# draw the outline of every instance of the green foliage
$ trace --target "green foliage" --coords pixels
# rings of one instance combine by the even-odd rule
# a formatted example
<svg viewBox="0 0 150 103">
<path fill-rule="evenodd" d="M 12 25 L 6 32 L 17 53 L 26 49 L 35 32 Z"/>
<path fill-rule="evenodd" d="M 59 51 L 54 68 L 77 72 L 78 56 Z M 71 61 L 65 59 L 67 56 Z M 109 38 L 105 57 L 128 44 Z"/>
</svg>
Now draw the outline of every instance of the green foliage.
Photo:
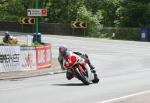
<svg viewBox="0 0 150 103">
<path fill-rule="evenodd" d="M 99 36 L 101 28 L 104 26 L 105 27 L 107 26 L 112 27 L 144 27 L 142 26 L 150 27 L 150 18 L 149 20 L 150 14 L 150 0 L 39 0 L 39 8 L 47 8 L 48 12 L 48 16 L 46 17 L 39 17 L 39 21 L 41 22 L 52 23 L 62 23 L 69 24 L 70 22 L 78 19 L 83 20 L 88 22 L 87 34 L 91 36 Z M 26 16 L 27 12 L 25 11 L 29 8 L 33 8 L 35 7 L 34 2 L 36 0 L 0 0 L 0 21 L 18 21 L 18 19 L 22 16 Z M 134 33 L 128 32 L 132 34 L 132 36 L 128 36 L 124 33 L 119 32 L 123 35 L 118 35 L 119 38 L 127 38 L 129 39 L 134 37 L 137 38 Z M 102 37 L 106 37 L 108 35 L 104 35 L 107 33 L 103 33 L 105 34 L 100 36 Z"/>
<path fill-rule="evenodd" d="M 115 13 L 117 9 L 119 2 L 119 0 L 87 0 L 86 5 L 88 9 L 92 11 L 93 14 L 94 12 L 94 14 L 99 10 L 103 11 L 102 12 L 103 19 L 101 21 L 102 24 L 104 24 L 104 26 L 114 26 L 114 21 L 116 18 L 116 14 Z"/>
<path fill-rule="evenodd" d="M 20 15 L 21 17 L 24 13 L 25 9 L 23 8 L 21 3 L 20 0 L 9 0 L 5 2 L 4 1 L 1 5 L 0 3 L 0 18 L 1 22 L 2 20 L 17 21 Z"/>
<path fill-rule="evenodd" d="M 102 28 L 102 24 L 100 23 L 102 18 L 104 17 L 102 17 L 102 13 L 99 9 L 94 16 L 92 13 L 92 12 L 87 10 L 85 6 L 82 7 L 81 6 L 78 10 L 77 15 L 77 19 L 85 21 L 88 23 L 87 34 L 91 36 L 95 36 L 92 34 L 97 34 L 100 30 Z"/>
<path fill-rule="evenodd" d="M 32 46 L 42 46 L 47 44 L 44 43 L 34 42 L 33 41 Z"/>
<path fill-rule="evenodd" d="M 150 12 L 150 8 L 149 4 L 138 1 L 138 2 L 135 0 L 124 0 L 120 2 L 120 7 L 117 9 L 116 14 L 118 17 L 119 18 L 115 20 L 115 24 L 118 26 L 129 27 L 137 27 L 146 26 L 150 24 L 150 18 L 149 20 Z"/>
<path fill-rule="evenodd" d="M 128 40 L 140 40 L 140 32 L 139 28 L 117 28 L 119 27 L 113 28 L 115 27 L 112 28 L 108 27 L 110 28 L 106 27 L 102 29 L 101 32 L 100 36 L 98 37 L 103 37 L 115 39 Z"/>
<path fill-rule="evenodd" d="M 117 28 L 115 37 L 113 38 L 116 39 L 129 40 L 140 40 L 140 33 L 138 29 L 126 28 Z"/>
<path fill-rule="evenodd" d="M 49 22 L 54 23 L 70 23 L 71 20 L 75 20 L 76 19 L 77 13 L 78 8 L 82 6 L 84 2 L 84 0 L 50 0 L 49 4 L 48 2 L 46 6 L 46 7 L 48 10 L 48 16 L 46 20 Z"/>
<path fill-rule="evenodd" d="M 41 17 L 39 21 L 45 22 L 56 23 L 70 23 L 70 21 L 75 20 L 80 16 L 83 17 L 78 13 L 83 10 L 79 10 L 81 9 L 85 8 L 88 13 L 91 13 L 82 19 L 86 19 L 85 18 L 89 17 L 89 21 L 96 20 L 95 25 L 97 23 L 97 19 L 95 19 L 98 11 L 100 11 L 101 18 L 100 23 L 104 25 L 105 26 L 119 26 L 126 27 L 124 26 L 133 27 L 146 26 L 150 26 L 150 18 L 149 20 L 150 14 L 150 1 L 148 0 L 39 0 L 39 8 L 47 8 L 48 10 L 48 16 L 46 17 Z M 0 0 L 0 20 L 18 21 L 19 16 L 26 16 L 26 9 L 30 8 L 34 8 L 34 1 L 36 0 Z M 87 14 L 85 13 L 81 15 L 85 16 Z"/>
</svg>

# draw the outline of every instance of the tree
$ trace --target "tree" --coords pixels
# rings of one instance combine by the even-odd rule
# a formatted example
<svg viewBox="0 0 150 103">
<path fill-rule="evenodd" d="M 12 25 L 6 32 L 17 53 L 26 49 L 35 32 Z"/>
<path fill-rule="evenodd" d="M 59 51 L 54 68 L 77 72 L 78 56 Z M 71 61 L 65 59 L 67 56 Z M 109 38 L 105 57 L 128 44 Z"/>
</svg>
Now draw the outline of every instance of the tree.
<svg viewBox="0 0 150 103">
<path fill-rule="evenodd" d="M 7 0 L 1 0 L 0 3 L 1 6 L 3 4 L 9 1 Z"/>
<path fill-rule="evenodd" d="M 48 9 L 48 18 L 47 16 L 48 22 L 57 23 L 68 23 L 72 20 L 75 20 L 77 15 L 77 9 L 83 5 L 84 1 L 85 0 L 50 0 L 48 4 L 47 2 L 46 8 Z"/>
<path fill-rule="evenodd" d="M 93 14 L 90 10 L 89 12 L 85 6 L 79 8 L 77 13 L 77 17 L 79 20 L 86 21 L 88 23 L 87 34 L 92 36 L 96 36 L 102 27 L 102 24 L 100 23 L 103 18 L 102 16 L 102 12 L 100 10 L 95 13 L 97 14 L 93 15 Z"/>
<path fill-rule="evenodd" d="M 0 5 L 0 20 L 4 20 L 17 21 L 19 17 L 19 16 L 23 15 L 25 10 L 24 9 L 22 6 L 21 2 L 19 1 L 21 0 L 10 0 L 6 1 L 8 0 L 2 0 L 4 1 L 0 3 L 2 3 L 2 5 Z"/>
<path fill-rule="evenodd" d="M 115 13 L 117 9 L 119 2 L 119 0 L 86 0 L 86 5 L 88 9 L 88 10 L 93 11 L 91 12 L 95 14 L 98 10 L 101 10 L 103 17 L 102 21 L 100 22 L 103 24 L 105 25 L 103 26 L 114 26 L 114 21 L 116 18 L 116 14 Z"/>
<path fill-rule="evenodd" d="M 147 0 L 142 1 L 132 0 L 124 0 L 120 2 L 120 7 L 117 9 L 116 14 L 118 17 L 116 21 L 115 20 L 115 24 L 118 26 L 122 26 L 133 27 L 145 26 L 150 24 L 149 15 L 150 17 L 150 9 L 148 3 L 147 5 Z"/>
</svg>

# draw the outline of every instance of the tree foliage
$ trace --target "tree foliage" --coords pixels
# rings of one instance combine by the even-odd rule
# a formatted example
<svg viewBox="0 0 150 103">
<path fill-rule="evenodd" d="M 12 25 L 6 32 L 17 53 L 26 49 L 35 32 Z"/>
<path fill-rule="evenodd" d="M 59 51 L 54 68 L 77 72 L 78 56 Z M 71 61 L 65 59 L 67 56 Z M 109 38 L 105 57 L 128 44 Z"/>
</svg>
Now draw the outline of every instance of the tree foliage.
<svg viewBox="0 0 150 103">
<path fill-rule="evenodd" d="M 98 30 L 99 32 L 102 27 L 102 24 L 99 22 L 103 19 L 102 14 L 102 12 L 100 10 L 96 12 L 96 13 L 94 16 L 92 12 L 87 10 L 85 6 L 81 7 L 78 9 L 77 16 L 78 19 L 83 21 L 87 21 L 88 25 L 88 30 L 87 28 L 89 35 L 94 36 L 91 34 L 97 34 Z"/>
<path fill-rule="evenodd" d="M 116 25 L 121 26 L 136 27 L 142 26 L 146 26 L 150 24 L 150 18 L 149 20 L 150 12 L 150 7 L 147 0 L 141 1 L 141 2 L 137 0 L 123 0 L 122 2 L 121 0 L 119 7 L 116 12 L 116 14 L 118 17 L 115 21 Z"/>
<path fill-rule="evenodd" d="M 24 15 L 24 11 L 25 11 L 24 7 L 22 7 L 22 5 L 20 1 L 21 0 L 2 0 L 0 3 L 0 20 L 7 20 L 14 21 L 18 20 L 18 17 Z"/>
<path fill-rule="evenodd" d="M 79 18 L 85 20 L 86 20 L 91 24 L 92 22 L 92 25 L 95 24 L 95 26 L 113 26 L 128 27 L 132 27 L 149 26 L 150 24 L 150 18 L 149 20 L 150 14 L 150 1 L 148 0 L 39 0 L 39 8 L 47 8 L 48 10 L 48 16 L 46 17 L 42 17 L 41 16 L 40 21 L 44 22 L 53 23 L 69 23 L 73 20 L 75 20 Z M 0 20 L 14 21 L 18 21 L 19 16 L 26 16 L 26 10 L 29 8 L 35 8 L 34 4 L 35 0 L 0 0 Z"/>
</svg>

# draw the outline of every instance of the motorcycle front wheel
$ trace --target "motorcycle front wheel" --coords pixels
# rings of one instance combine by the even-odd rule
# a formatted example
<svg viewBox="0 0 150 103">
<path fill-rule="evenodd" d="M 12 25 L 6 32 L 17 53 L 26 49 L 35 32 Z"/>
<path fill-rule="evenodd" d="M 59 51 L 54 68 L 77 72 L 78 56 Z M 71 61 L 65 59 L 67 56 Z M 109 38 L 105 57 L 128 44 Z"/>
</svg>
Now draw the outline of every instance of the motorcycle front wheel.
<svg viewBox="0 0 150 103">
<path fill-rule="evenodd" d="M 96 73 L 94 76 L 94 80 L 91 81 L 94 83 L 98 83 L 99 81 L 99 79 Z"/>
</svg>

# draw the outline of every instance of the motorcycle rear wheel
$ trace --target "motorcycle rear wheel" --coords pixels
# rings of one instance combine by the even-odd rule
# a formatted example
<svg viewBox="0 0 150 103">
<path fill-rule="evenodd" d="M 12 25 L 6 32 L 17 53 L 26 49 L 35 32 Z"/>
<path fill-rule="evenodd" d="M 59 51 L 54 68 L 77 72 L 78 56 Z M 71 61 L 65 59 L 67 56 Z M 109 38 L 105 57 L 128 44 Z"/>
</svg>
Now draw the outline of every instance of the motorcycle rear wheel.
<svg viewBox="0 0 150 103">
<path fill-rule="evenodd" d="M 83 72 L 79 72 L 81 71 L 77 68 L 76 70 L 75 68 L 75 72 L 77 76 L 85 85 L 89 85 L 90 83 L 89 78 L 88 80 L 88 76 L 87 78 L 84 74 L 81 73 Z"/>
</svg>

